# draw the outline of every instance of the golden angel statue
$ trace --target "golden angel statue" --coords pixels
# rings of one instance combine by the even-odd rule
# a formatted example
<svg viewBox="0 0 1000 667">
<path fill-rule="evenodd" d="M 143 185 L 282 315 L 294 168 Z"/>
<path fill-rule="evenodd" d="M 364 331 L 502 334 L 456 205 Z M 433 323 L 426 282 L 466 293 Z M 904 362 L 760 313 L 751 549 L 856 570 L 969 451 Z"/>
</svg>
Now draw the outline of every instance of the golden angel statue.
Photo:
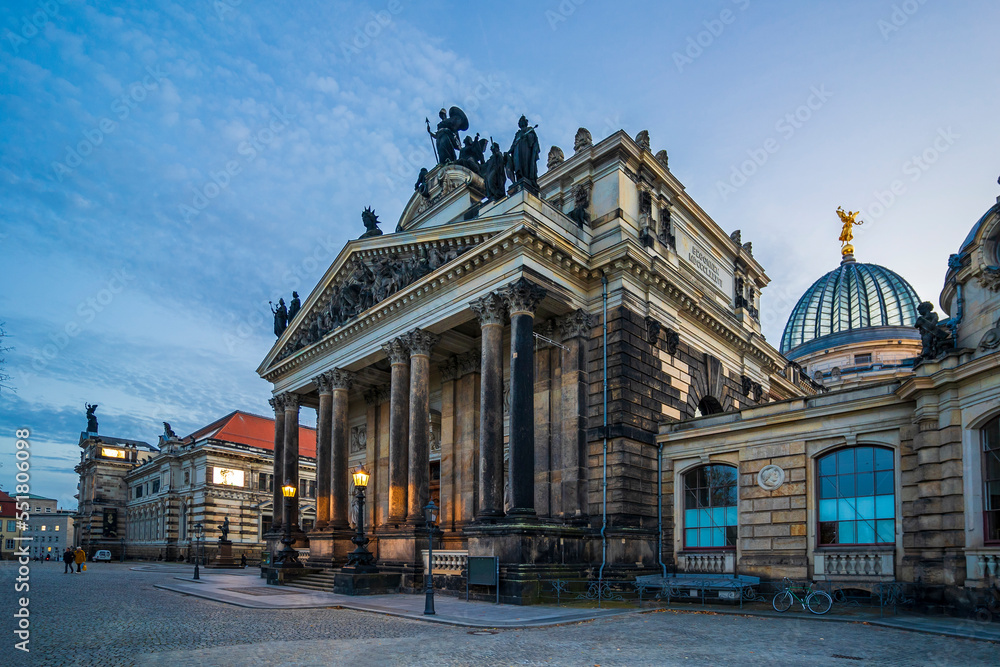
<svg viewBox="0 0 1000 667">
<path fill-rule="evenodd" d="M 850 212 L 852 211 L 844 211 L 842 207 L 838 207 L 837 213 L 843 223 L 843 227 L 839 239 L 842 244 L 842 255 L 853 255 L 854 248 L 851 242 L 854 237 L 853 230 L 853 226 L 864 224 L 859 220 L 855 220 L 860 211 Z"/>
</svg>

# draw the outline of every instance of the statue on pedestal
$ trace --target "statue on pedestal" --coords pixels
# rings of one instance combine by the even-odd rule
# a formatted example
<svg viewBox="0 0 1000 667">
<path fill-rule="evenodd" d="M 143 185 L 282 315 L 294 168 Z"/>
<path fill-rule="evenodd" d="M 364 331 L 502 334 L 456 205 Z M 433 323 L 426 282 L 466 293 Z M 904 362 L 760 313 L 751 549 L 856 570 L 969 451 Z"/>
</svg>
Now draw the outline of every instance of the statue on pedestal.
<svg viewBox="0 0 1000 667">
<path fill-rule="evenodd" d="M 515 135 L 510 149 L 508 153 L 514 184 L 524 181 L 531 185 L 537 187 L 537 163 L 540 153 L 539 141 L 535 132 L 535 126 L 529 126 L 528 121 L 523 114 L 518 121 L 519 129 Z"/>
<path fill-rule="evenodd" d="M 459 154 L 458 164 L 462 165 L 477 174 L 481 174 L 485 163 L 484 154 L 488 139 L 481 139 L 477 133 L 474 140 L 466 135 L 464 145 Z"/>
<path fill-rule="evenodd" d="M 506 184 L 505 159 L 500 147 L 495 141 L 491 146 L 491 155 L 484 166 L 483 175 L 485 184 L 486 196 L 491 201 L 497 201 L 506 197 Z"/>
<path fill-rule="evenodd" d="M 292 298 L 288 308 L 288 321 L 290 322 L 295 316 L 299 311 L 301 307 L 301 303 L 297 291 L 292 291 Z"/>
<path fill-rule="evenodd" d="M 88 422 L 87 427 L 87 433 L 98 433 L 98 421 L 95 414 L 98 404 L 93 404 L 86 403 L 86 413 Z"/>
<path fill-rule="evenodd" d="M 413 189 L 425 199 L 430 199 L 429 189 L 430 185 L 428 181 L 428 170 L 422 167 L 419 173 L 417 181 Z M 397 231 L 401 231 L 398 228 Z"/>
<path fill-rule="evenodd" d="M 280 337 L 286 329 L 288 324 L 288 313 L 283 298 L 279 298 L 279 303 L 276 309 L 273 303 L 269 301 L 274 318 L 274 332 L 277 337 Z"/>
<path fill-rule="evenodd" d="M 222 534 L 220 541 L 224 542 L 228 540 L 228 534 L 230 529 L 229 520 L 227 516 L 223 522 L 220 526 L 220 530 Z"/>
<path fill-rule="evenodd" d="M 949 328 L 940 324 L 938 315 L 933 312 L 933 304 L 925 301 L 920 304 L 917 309 L 919 314 L 914 325 L 921 333 L 922 348 L 920 359 L 933 359 L 955 346 Z"/>
<path fill-rule="evenodd" d="M 163 424 L 164 428 L 164 432 L 163 439 L 166 441 L 175 440 L 179 440 L 178 436 L 173 430 L 170 424 L 164 421 Z"/>
<path fill-rule="evenodd" d="M 469 122 L 465 113 L 458 106 L 453 106 L 447 111 L 442 108 L 439 113 L 439 121 L 436 132 L 431 131 L 428 119 L 425 118 L 428 133 L 434 141 L 434 145 L 438 164 L 447 164 L 455 161 L 456 153 L 461 147 L 461 143 L 459 139 L 459 132 L 468 130 Z"/>
<path fill-rule="evenodd" d="M 861 211 L 852 212 L 843 210 L 842 207 L 838 207 L 837 213 L 843 223 L 843 227 L 839 239 L 842 244 L 842 254 L 844 257 L 853 256 L 854 248 L 851 242 L 854 238 L 853 231 L 853 226 L 862 224 L 864 222 L 856 220 L 856 217 Z"/>
<path fill-rule="evenodd" d="M 382 232 L 378 226 L 380 224 L 376 214 L 370 207 L 366 207 L 362 213 L 362 219 L 366 229 L 365 233 L 358 238 L 363 239 L 381 235 L 382 235 Z"/>
</svg>

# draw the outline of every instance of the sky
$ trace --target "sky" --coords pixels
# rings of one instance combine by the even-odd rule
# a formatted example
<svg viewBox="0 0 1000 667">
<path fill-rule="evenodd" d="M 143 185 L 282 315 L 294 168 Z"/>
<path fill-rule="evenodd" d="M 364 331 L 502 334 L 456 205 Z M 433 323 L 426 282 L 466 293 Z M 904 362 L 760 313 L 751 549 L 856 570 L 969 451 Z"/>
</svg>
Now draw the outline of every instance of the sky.
<svg viewBox="0 0 1000 667">
<path fill-rule="evenodd" d="M 7 388 L 0 389 L 0 489 L 14 490 L 16 429 L 30 430 L 32 491 L 75 509 L 79 433 L 86 427 L 85 402 L 97 403 L 101 433 L 155 443 L 165 420 L 184 435 L 237 408 L 267 415 L 270 386 L 254 372 L 274 341 L 268 302 L 296 290 L 306 296 L 344 244 L 362 233 L 361 209 L 374 206 L 387 232 L 393 230 L 420 168 L 434 162 L 423 120 L 456 103 L 469 114 L 473 130 L 508 144 L 522 112 L 538 127 L 543 159 L 552 144 L 571 154 L 576 128 L 588 127 L 597 141 L 618 130 L 649 131 L 653 151 L 667 149 L 672 173 L 725 231 L 740 229 L 772 281 L 761 298 L 763 332 L 774 346 L 799 295 L 840 261 L 838 206 L 862 211 L 855 241 L 857 260 L 885 265 L 909 280 L 921 298 L 937 303 L 949 255 L 1000 193 L 1000 141 L 997 129 L 1000 6 L 987 0 L 845 0 L 835 3 L 746 0 L 607 2 L 576 0 L 489 3 L 395 0 L 356 2 L 225 0 L 127 3 L 40 0 L 0 3 L 0 318 L 5 327 Z"/>
</svg>

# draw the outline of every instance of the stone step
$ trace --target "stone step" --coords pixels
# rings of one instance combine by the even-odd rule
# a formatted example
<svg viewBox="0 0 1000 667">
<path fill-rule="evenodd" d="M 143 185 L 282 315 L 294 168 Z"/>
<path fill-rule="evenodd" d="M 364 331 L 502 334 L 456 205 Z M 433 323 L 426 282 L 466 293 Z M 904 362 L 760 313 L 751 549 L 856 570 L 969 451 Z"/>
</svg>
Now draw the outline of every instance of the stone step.
<svg viewBox="0 0 1000 667">
<path fill-rule="evenodd" d="M 305 583 L 291 583 L 285 585 L 291 588 L 304 589 L 325 592 L 332 592 L 333 589 L 332 585 L 326 586 L 328 585 Z"/>
</svg>

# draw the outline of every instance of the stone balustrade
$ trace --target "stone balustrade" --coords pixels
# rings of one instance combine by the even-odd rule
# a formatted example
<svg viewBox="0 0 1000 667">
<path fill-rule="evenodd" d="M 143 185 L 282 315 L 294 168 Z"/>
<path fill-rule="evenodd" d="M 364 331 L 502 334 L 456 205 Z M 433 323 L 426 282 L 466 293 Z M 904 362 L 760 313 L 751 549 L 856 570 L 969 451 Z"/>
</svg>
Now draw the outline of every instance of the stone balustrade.
<svg viewBox="0 0 1000 667">
<path fill-rule="evenodd" d="M 459 576 L 467 566 L 468 552 L 464 550 L 435 550 L 433 552 L 433 566 L 432 573 L 436 575 L 438 574 Z M 428 554 L 427 550 L 421 550 L 421 556 L 425 573 L 427 572 L 428 564 Z"/>
<path fill-rule="evenodd" d="M 814 573 L 817 577 L 828 578 L 853 577 L 867 577 L 890 578 L 894 577 L 894 551 L 856 550 L 818 553 L 814 554 Z"/>
<path fill-rule="evenodd" d="M 1000 572 L 1000 548 L 994 548 L 988 549 L 983 548 L 966 551 L 966 571 L 968 579 L 977 579 L 996 578 Z"/>
<path fill-rule="evenodd" d="M 736 552 L 729 551 L 726 552 L 690 553 L 678 555 L 678 566 L 680 571 L 688 573 L 735 574 Z"/>
</svg>

